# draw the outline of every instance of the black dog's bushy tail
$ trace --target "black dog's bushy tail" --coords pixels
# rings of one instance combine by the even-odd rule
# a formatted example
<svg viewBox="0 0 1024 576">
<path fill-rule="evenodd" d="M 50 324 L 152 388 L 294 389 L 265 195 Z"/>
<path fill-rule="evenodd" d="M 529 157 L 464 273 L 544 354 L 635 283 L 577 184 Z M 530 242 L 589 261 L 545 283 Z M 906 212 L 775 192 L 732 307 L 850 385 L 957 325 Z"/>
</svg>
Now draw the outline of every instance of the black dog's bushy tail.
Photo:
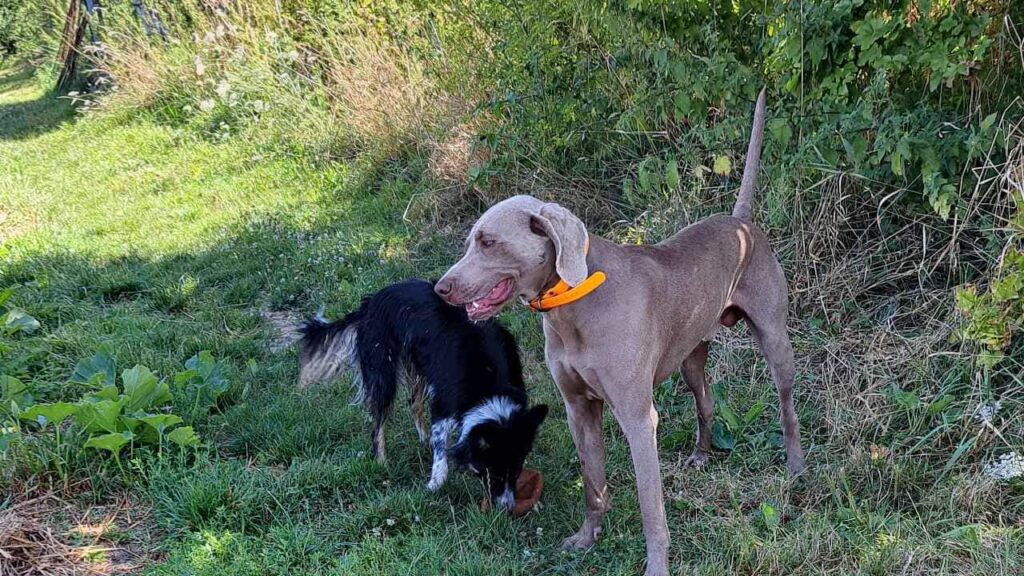
<svg viewBox="0 0 1024 576">
<path fill-rule="evenodd" d="M 312 384 L 340 377 L 348 370 L 352 371 L 354 384 L 357 390 L 357 397 L 353 402 L 360 402 L 364 394 L 357 350 L 357 336 L 361 315 L 360 311 L 354 312 L 337 321 L 327 321 L 320 312 L 316 316 L 304 322 L 299 329 L 301 335 L 300 344 L 300 367 L 299 386 L 305 388 Z"/>
</svg>

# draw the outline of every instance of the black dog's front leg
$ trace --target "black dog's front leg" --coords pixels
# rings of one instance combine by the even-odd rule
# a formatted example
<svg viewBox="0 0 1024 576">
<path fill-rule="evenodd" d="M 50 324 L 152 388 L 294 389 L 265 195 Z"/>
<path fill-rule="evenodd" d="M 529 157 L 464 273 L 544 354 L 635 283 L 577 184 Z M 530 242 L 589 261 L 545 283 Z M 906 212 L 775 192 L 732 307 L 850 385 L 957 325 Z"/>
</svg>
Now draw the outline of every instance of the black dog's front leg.
<svg viewBox="0 0 1024 576">
<path fill-rule="evenodd" d="M 444 418 L 433 423 L 431 427 L 431 444 L 433 460 L 431 476 L 427 488 L 431 491 L 436 491 L 443 485 L 446 480 L 448 472 L 447 453 L 448 440 L 455 426 L 454 420 L 450 418 Z"/>
</svg>

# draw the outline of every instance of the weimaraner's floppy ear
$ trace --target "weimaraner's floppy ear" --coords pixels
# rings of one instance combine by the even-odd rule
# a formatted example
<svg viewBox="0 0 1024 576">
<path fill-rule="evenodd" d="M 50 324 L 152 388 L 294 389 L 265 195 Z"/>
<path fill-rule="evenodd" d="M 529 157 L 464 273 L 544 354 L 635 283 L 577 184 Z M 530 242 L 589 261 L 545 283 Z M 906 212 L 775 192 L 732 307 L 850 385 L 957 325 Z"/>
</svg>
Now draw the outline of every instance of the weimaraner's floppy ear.
<svg viewBox="0 0 1024 576">
<path fill-rule="evenodd" d="M 583 222 L 568 210 L 554 202 L 542 205 L 538 212 L 531 214 L 530 221 L 531 230 L 535 233 L 546 236 L 551 239 L 555 247 L 556 257 L 555 267 L 559 277 L 571 286 L 576 286 L 585 280 L 588 274 L 586 262 L 586 245 L 587 233 Z"/>
</svg>

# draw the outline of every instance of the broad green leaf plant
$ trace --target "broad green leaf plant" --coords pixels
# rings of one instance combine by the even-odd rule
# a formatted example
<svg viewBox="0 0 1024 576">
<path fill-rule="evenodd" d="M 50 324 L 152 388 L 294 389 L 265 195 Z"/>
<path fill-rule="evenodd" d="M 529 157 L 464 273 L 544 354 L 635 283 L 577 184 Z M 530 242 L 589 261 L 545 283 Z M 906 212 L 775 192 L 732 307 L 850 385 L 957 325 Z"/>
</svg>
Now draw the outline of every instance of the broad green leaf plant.
<svg viewBox="0 0 1024 576">
<path fill-rule="evenodd" d="M 190 424 L 216 404 L 218 399 L 230 386 L 224 375 L 224 366 L 207 351 L 200 352 L 186 362 L 185 369 L 170 379 L 161 379 L 145 366 L 139 365 L 122 371 L 118 382 L 116 361 L 110 349 L 102 346 L 94 355 L 78 362 L 69 382 L 91 388 L 76 402 L 35 403 L 29 387 L 13 376 L 0 374 L 0 450 L 6 450 L 23 440 L 24 425 L 36 436 L 52 430 L 55 454 L 49 459 L 60 478 L 67 478 L 67 463 L 73 449 L 90 449 L 108 453 L 123 474 L 121 455 L 126 449 L 131 452 L 141 448 L 155 448 L 158 457 L 162 457 L 165 444 L 169 443 L 183 450 L 200 447 L 201 442 L 192 426 L 184 426 L 185 419 L 171 411 L 175 393 L 180 394 L 193 407 L 188 415 Z M 72 445 L 61 440 L 69 432 L 80 441 Z M 176 392 L 172 392 L 170 380 Z"/>
</svg>

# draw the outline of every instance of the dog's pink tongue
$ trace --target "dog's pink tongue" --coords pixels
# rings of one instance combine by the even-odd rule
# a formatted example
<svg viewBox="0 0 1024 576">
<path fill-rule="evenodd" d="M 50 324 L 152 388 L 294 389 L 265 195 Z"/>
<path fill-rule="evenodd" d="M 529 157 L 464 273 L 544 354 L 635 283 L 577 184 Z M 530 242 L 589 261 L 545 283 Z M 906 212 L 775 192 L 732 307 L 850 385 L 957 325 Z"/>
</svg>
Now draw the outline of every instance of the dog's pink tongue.
<svg viewBox="0 0 1024 576">
<path fill-rule="evenodd" d="M 502 281 L 495 285 L 485 296 L 470 303 L 473 307 L 480 307 L 492 305 L 503 300 L 505 296 L 506 282 Z"/>
<path fill-rule="evenodd" d="M 489 303 L 495 300 L 501 300 L 504 296 L 505 286 L 506 282 L 502 281 L 495 285 L 482 300 L 484 302 Z"/>
<path fill-rule="evenodd" d="M 478 317 L 491 311 L 496 305 L 501 303 L 506 298 L 507 285 L 507 281 L 502 281 L 493 287 L 484 297 L 469 303 L 466 307 L 467 311 L 471 317 Z"/>
</svg>

